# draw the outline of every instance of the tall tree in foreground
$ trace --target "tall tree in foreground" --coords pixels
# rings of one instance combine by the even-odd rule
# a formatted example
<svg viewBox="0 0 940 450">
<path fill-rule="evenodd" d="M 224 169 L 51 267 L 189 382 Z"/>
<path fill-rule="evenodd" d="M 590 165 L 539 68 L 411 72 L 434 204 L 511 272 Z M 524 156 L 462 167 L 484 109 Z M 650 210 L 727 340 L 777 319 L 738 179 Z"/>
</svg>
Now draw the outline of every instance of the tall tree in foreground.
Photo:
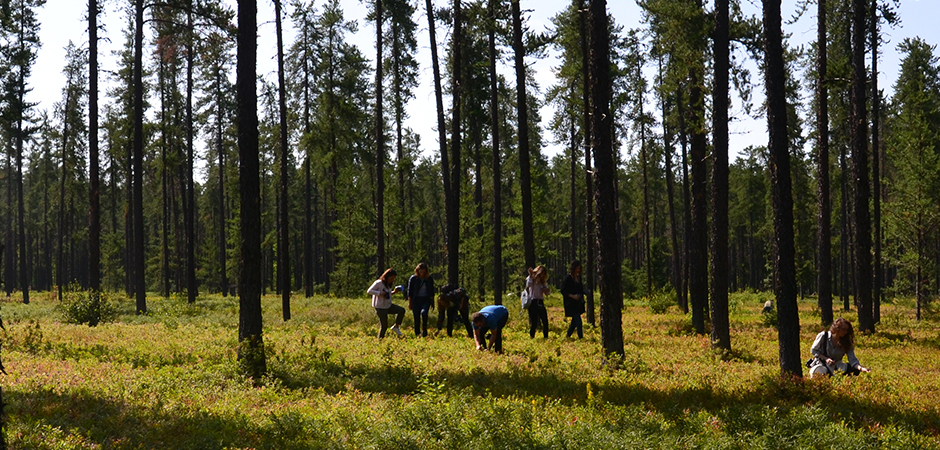
<svg viewBox="0 0 940 450">
<path fill-rule="evenodd" d="M 386 154 L 385 147 L 383 104 L 383 36 L 382 32 L 384 13 L 382 0 L 375 0 L 373 13 L 375 17 L 376 35 L 375 124 L 376 191 L 375 195 L 377 212 L 376 223 L 377 269 L 377 273 L 381 274 L 386 268 L 385 241 L 385 229 L 384 225 L 385 217 L 385 185 L 384 166 Z"/>
<path fill-rule="evenodd" d="M 525 54 L 521 13 L 520 0 L 511 0 L 512 13 L 513 43 L 516 79 L 518 146 L 519 144 L 519 177 L 522 205 L 523 248 L 526 267 L 533 268 L 536 262 L 532 210 L 532 199 L 529 142 L 528 113 L 526 87 L 526 74 L 524 58 Z"/>
<path fill-rule="evenodd" d="M 97 0 L 88 0 L 89 63 L 89 89 L 88 93 L 89 99 L 88 127 L 89 163 L 89 287 L 97 299 L 97 293 L 100 289 L 100 234 L 101 230 L 100 213 L 99 149 L 98 142 L 98 74 L 97 45 L 98 17 L 99 13 Z"/>
<path fill-rule="evenodd" d="M 778 333 L 780 366 L 783 374 L 802 376 L 802 363 L 800 359 L 799 324 L 795 268 L 795 255 L 793 221 L 793 208 L 787 128 L 786 86 L 781 23 L 780 0 L 763 0 L 763 13 L 765 56 L 764 64 L 769 138 L 769 164 L 772 188 L 773 227 L 774 231 L 773 246 L 774 290 L 778 307 Z"/>
<path fill-rule="evenodd" d="M 585 160 L 586 209 L 585 218 L 586 240 L 585 251 L 586 271 L 584 280 L 586 293 L 586 319 L 591 326 L 595 325 L 593 286 L 595 274 L 595 238 L 596 226 L 594 212 L 594 192 L 592 168 L 592 126 L 590 112 L 592 112 L 589 70 L 590 62 L 588 21 L 588 11 L 584 6 L 584 0 L 576 0 L 579 14 L 579 22 L 582 65 L 582 79 L 583 83 L 582 92 L 583 136 Z"/>
<path fill-rule="evenodd" d="M 144 0 L 135 0 L 135 23 L 133 85 L 133 105 L 134 117 L 132 150 L 130 159 L 132 175 L 131 183 L 132 187 L 132 224 L 133 229 L 132 252 L 133 257 L 131 273 L 132 286 L 136 299 L 136 314 L 143 314 L 147 313 L 146 298 L 145 267 L 145 247 L 143 201 L 143 118 L 144 114 L 143 51 Z"/>
<path fill-rule="evenodd" d="M 436 29 L 434 11 L 432 0 L 426 0 L 426 8 L 429 25 L 429 36 L 431 53 L 437 116 L 437 125 L 441 168 L 444 190 L 444 200 L 447 225 L 445 239 L 449 258 L 450 258 L 451 225 L 450 220 L 451 197 L 457 194 L 451 191 L 451 175 L 448 169 L 450 160 L 447 149 L 446 126 L 444 111 L 440 67 L 435 29 Z M 456 283 L 457 278 L 456 269 L 459 259 L 455 254 L 452 259 L 448 259 L 448 282 Z M 455 268 L 450 268 L 453 263 Z"/>
<path fill-rule="evenodd" d="M 866 72 L 865 61 L 866 29 L 868 7 L 865 0 L 853 0 L 852 55 L 852 74 L 850 92 L 851 113 L 850 117 L 854 188 L 854 229 L 856 249 L 855 253 L 856 283 L 857 288 L 856 299 L 858 310 L 859 332 L 875 332 L 872 310 L 872 291 L 871 220 L 869 212 L 870 190 L 868 164 L 868 133 L 866 97 Z"/>
<path fill-rule="evenodd" d="M 713 347 L 731 351 L 728 298 L 729 276 L 728 252 L 729 228 L 729 208 L 728 201 L 729 181 L 728 148 L 729 144 L 728 127 L 730 50 L 729 35 L 729 0 L 716 0 L 715 27 L 713 34 L 714 76 L 713 105 L 713 158 L 711 196 L 712 205 L 711 278 L 710 288 L 712 329 L 711 338 Z"/>
<path fill-rule="evenodd" d="M 499 8 L 499 0 L 489 0 L 488 5 L 489 20 L 488 33 L 488 39 L 490 95 L 490 114 L 492 147 L 493 199 L 492 225 L 493 241 L 493 274 L 494 304 L 502 305 L 503 278 L 502 249 L 502 188 L 500 138 L 498 75 L 496 69 L 498 56 L 495 43 L 495 37 L 497 25 L 497 12 Z"/>
<path fill-rule="evenodd" d="M 827 47 L 826 0 L 818 0 L 817 27 L 817 109 L 817 153 L 816 157 L 817 171 L 817 271 L 818 307 L 820 311 L 822 324 L 827 325 L 833 322 L 831 255 L 831 213 L 829 145 L 829 136 L 827 60 Z"/>
<path fill-rule="evenodd" d="M 284 61 L 284 56 L 282 30 L 281 0 L 274 0 L 277 41 L 278 75 L 279 132 L 280 150 L 279 156 L 280 180 L 280 203 L 279 216 L 280 230 L 278 248 L 278 275 L 280 279 L 282 302 L 282 316 L 285 321 L 291 318 L 290 302 L 291 290 L 290 252 L 290 229 L 289 224 L 290 198 L 288 194 L 289 162 L 288 131 Z"/>
<path fill-rule="evenodd" d="M 238 141 L 240 163 L 239 174 L 239 184 L 241 199 L 240 219 L 241 229 L 241 271 L 239 279 L 239 342 L 238 357 L 244 372 L 257 380 L 266 373 L 266 365 L 262 332 L 261 292 L 262 288 L 261 222 L 258 129 L 256 85 L 257 11 L 256 0 L 238 0 L 238 19 L 236 85 Z"/>
<path fill-rule="evenodd" d="M 612 141 L 613 120 L 610 108 L 611 97 L 610 50 L 608 20 L 605 0 L 592 0 L 590 4 L 590 71 L 592 107 L 591 112 L 594 157 L 596 170 L 594 199 L 597 205 L 598 267 L 599 277 L 598 284 L 601 294 L 601 319 L 602 347 L 606 355 L 624 356 L 622 328 L 623 295 L 620 254 L 620 235 L 617 230 L 617 209 L 616 170 Z"/>
<path fill-rule="evenodd" d="M 453 15 L 452 58 L 453 66 L 451 71 L 452 79 L 451 89 L 453 97 L 451 127 L 452 125 L 450 169 L 450 186 L 444 188 L 450 191 L 450 196 L 448 200 L 447 219 L 448 282 L 455 285 L 459 284 L 459 247 L 460 231 L 461 163 L 461 116 L 463 88 L 461 78 L 463 69 L 462 64 L 462 51 L 463 42 L 461 4 L 461 0 L 453 0 Z M 447 168 L 441 167 L 446 172 Z"/>
</svg>

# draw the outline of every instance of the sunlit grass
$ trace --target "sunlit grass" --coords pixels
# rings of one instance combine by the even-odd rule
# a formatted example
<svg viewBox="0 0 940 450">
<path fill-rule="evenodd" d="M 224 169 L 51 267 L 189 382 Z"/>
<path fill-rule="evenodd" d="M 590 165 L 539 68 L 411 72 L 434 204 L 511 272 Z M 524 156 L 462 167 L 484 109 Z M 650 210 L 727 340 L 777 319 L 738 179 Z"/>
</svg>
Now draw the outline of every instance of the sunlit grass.
<svg viewBox="0 0 940 450">
<path fill-rule="evenodd" d="M 940 448 L 940 328 L 934 316 L 916 323 L 910 301 L 884 305 L 878 334 L 858 337 L 857 355 L 874 372 L 860 377 L 796 381 L 780 377 L 776 329 L 763 325 L 760 311 L 768 294 L 732 295 L 732 353 L 723 355 L 711 350 L 709 337 L 692 334 L 689 319 L 672 306 L 663 314 L 652 314 L 647 299 L 628 300 L 623 319 L 626 357 L 613 363 L 600 352 L 600 331 L 586 325 L 584 340 L 567 339 L 560 297 L 549 297 L 550 339 L 529 339 L 525 313 L 513 303 L 502 356 L 477 352 L 463 333 L 415 338 L 409 311 L 403 329 L 406 338 L 376 339 L 377 320 L 367 298 L 293 297 L 291 321 L 282 321 L 279 296 L 264 297 L 265 338 L 269 376 L 258 385 L 238 374 L 236 365 L 238 298 L 209 295 L 190 305 L 181 298 L 148 297 L 149 315 L 135 316 L 133 300 L 121 300 L 117 321 L 94 327 L 61 323 L 56 311 L 56 296 L 40 293 L 24 306 L 15 297 L 0 303 L 4 324 L 2 355 L 8 374 L 0 378 L 8 413 L 7 439 L 12 448 L 171 448 L 175 449 L 428 448 Z M 820 324 L 812 298 L 800 303 L 804 359 Z M 856 314 L 835 312 L 855 322 Z"/>
</svg>

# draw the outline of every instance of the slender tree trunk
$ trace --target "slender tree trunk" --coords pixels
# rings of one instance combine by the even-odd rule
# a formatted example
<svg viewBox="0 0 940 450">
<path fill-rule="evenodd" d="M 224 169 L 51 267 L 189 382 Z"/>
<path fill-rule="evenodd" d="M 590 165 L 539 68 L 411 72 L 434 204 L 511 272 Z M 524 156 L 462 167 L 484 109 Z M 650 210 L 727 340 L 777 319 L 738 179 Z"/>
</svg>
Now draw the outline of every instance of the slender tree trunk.
<svg viewBox="0 0 940 450">
<path fill-rule="evenodd" d="M 89 133 L 88 137 L 89 151 L 89 288 L 96 293 L 101 290 L 100 283 L 101 276 L 100 269 L 100 234 L 101 230 L 100 213 L 100 191 L 98 129 L 98 73 L 97 50 L 97 31 L 98 5 L 97 0 L 89 0 L 88 26 L 89 34 Z"/>
<path fill-rule="evenodd" d="M 640 125 L 641 143 L 640 143 L 642 170 L 643 196 L 644 243 L 645 247 L 645 252 L 644 256 L 646 273 L 646 293 L 648 298 L 652 298 L 652 249 L 650 227 L 650 207 L 648 169 L 648 155 L 646 143 L 646 126 L 643 105 L 645 95 L 641 92 L 639 100 L 640 108 L 639 118 L 642 121 Z M 642 77 L 638 67 L 638 78 Z"/>
<path fill-rule="evenodd" d="M 511 0 L 512 14 L 513 41 L 516 81 L 518 134 L 519 150 L 519 169 L 522 206 L 523 246 L 525 263 L 528 268 L 535 267 L 536 262 L 532 210 L 531 173 L 530 169 L 529 138 L 525 64 L 524 60 L 525 52 L 523 40 L 520 0 Z"/>
<path fill-rule="evenodd" d="M 852 32 L 853 52 L 853 72 L 850 96 L 851 111 L 850 122 L 852 126 L 851 140 L 852 144 L 853 176 L 855 183 L 854 207 L 856 276 L 859 331 L 874 333 L 872 299 L 871 220 L 869 213 L 870 193 L 868 163 L 868 136 L 866 94 L 865 39 L 867 6 L 865 0 L 853 0 L 853 28 Z"/>
<path fill-rule="evenodd" d="M 196 245 L 195 226 L 195 219 L 196 215 L 194 177 L 193 178 L 194 164 L 193 87 L 194 45 L 195 36 L 193 30 L 193 17 L 192 8 L 194 3 L 190 0 L 187 16 L 187 23 L 188 39 L 186 60 L 187 64 L 187 95 L 186 116 L 187 152 L 185 165 L 184 210 L 186 258 L 186 280 L 188 299 L 188 303 L 195 303 L 198 293 L 198 282 L 196 276 L 196 270 L 195 249 Z"/>
<path fill-rule="evenodd" d="M 763 10 L 765 57 L 765 80 L 768 102 L 769 160 L 772 188 L 772 201 L 774 216 L 773 256 L 774 260 L 774 290 L 777 298 L 779 353 L 781 373 L 801 377 L 803 365 L 800 356 L 799 318 L 796 293 L 795 254 L 793 227 L 793 211 L 787 129 L 785 78 L 781 23 L 780 0 L 763 0 Z"/>
<path fill-rule="evenodd" d="M 684 227 L 683 232 L 683 266 L 682 271 L 683 277 L 681 297 L 681 304 L 684 314 L 689 314 L 689 288 L 691 284 L 690 264 L 691 258 L 691 206 L 690 179 L 688 171 L 688 155 L 687 128 L 685 118 L 685 112 L 683 106 L 683 91 L 680 87 L 677 91 L 677 113 L 679 124 L 679 137 L 681 149 L 682 183 L 682 189 L 684 209 L 683 220 Z"/>
<path fill-rule="evenodd" d="M 494 303 L 498 305 L 502 304 L 503 283 L 502 244 L 502 190 L 499 110 L 498 87 L 498 75 L 496 71 L 496 61 L 498 57 L 495 45 L 495 34 L 497 15 L 497 0 L 489 0 L 490 25 L 488 31 L 490 98 L 491 141 L 492 153 L 493 187 L 493 210 L 492 214 L 493 250 L 493 281 Z"/>
<path fill-rule="evenodd" d="M 870 11 L 870 43 L 872 51 L 872 135 L 871 139 L 872 153 L 872 161 L 873 231 L 874 257 L 873 266 L 874 272 L 873 276 L 872 315 L 872 321 L 875 325 L 880 322 L 880 311 L 883 283 L 882 250 L 881 201 L 880 136 L 880 93 L 878 89 L 878 54 L 879 34 L 877 8 L 877 0 L 872 0 Z"/>
<path fill-rule="evenodd" d="M 569 194 L 570 198 L 569 203 L 570 207 L 569 228 L 570 236 L 569 240 L 570 244 L 571 255 L 570 259 L 577 259 L 578 252 L 577 211 L 577 165 L 577 152 L 579 144 L 578 136 L 575 125 L 576 120 L 576 116 L 572 114 L 572 119 L 570 125 L 570 158 L 569 162 L 570 166 L 570 174 L 569 178 L 570 190 Z"/>
<path fill-rule="evenodd" d="M 595 326 L 594 299 L 595 271 L 595 235 L 596 227 L 594 215 L 594 193 L 592 165 L 592 147 L 593 143 L 592 130 L 592 121 L 590 114 L 593 110 L 591 106 L 591 86 L 589 74 L 590 56 L 588 21 L 588 11 L 584 6 L 584 0 L 577 0 L 579 15 L 580 41 L 582 55 L 582 79 L 583 83 L 582 96 L 582 114 L 583 122 L 582 126 L 584 141 L 586 200 L 585 225 L 586 234 L 585 245 L 585 263 L 586 319 L 590 325 Z"/>
<path fill-rule="evenodd" d="M 169 202 L 168 183 L 169 183 L 167 154 L 169 150 L 167 115 L 167 84 L 165 76 L 165 58 L 164 49 L 160 49 L 158 74 L 161 106 L 160 119 L 161 143 L 160 155 L 161 165 L 160 177 L 161 183 L 161 204 L 162 208 L 161 233 L 162 252 L 161 259 L 162 264 L 161 275 L 163 287 L 162 291 L 164 298 L 168 298 L 170 293 L 169 242 Z"/>
<path fill-rule="evenodd" d="M 376 116 L 375 120 L 376 158 L 376 184 L 377 216 L 376 222 L 377 244 L 377 271 L 381 274 L 386 268 L 385 230 L 384 224 L 385 218 L 385 203 L 384 199 L 385 187 L 384 165 L 386 154 L 384 143 L 383 90 L 383 41 L 382 37 L 383 11 L 383 0 L 375 0 L 376 49 L 377 53 L 376 62 Z"/>
<path fill-rule="evenodd" d="M 681 251 L 678 242 L 678 232 L 679 228 L 676 218 L 674 195 L 674 176 L 672 163 L 673 151 L 673 137 L 671 128 L 667 124 L 668 113 L 671 106 L 667 95 L 663 92 L 661 100 L 663 123 L 663 140 L 666 183 L 671 245 L 671 282 L 677 293 L 677 305 L 681 306 L 683 302 L 683 279 L 680 255 Z M 662 57 L 659 61 L 660 82 L 662 85 Z"/>
<path fill-rule="evenodd" d="M 218 253 L 220 269 L 220 287 L 223 298 L 227 296 L 229 292 L 229 283 L 226 264 L 227 260 L 227 245 L 226 224 L 227 220 L 225 202 L 225 155 L 222 117 L 223 111 L 222 104 L 223 94 L 220 90 L 217 94 L 216 105 L 217 103 L 216 144 L 218 160 L 218 182 L 219 198 L 218 209 L 219 213 L 218 234 Z M 217 86 L 221 86 L 224 80 L 220 70 L 215 73 Z"/>
<path fill-rule="evenodd" d="M 849 231 L 849 222 L 848 199 L 851 192 L 849 188 L 848 177 L 847 178 L 848 171 L 846 155 L 846 150 L 843 145 L 840 149 L 840 168 L 841 202 L 840 206 L 841 212 L 841 222 L 840 239 L 841 243 L 840 250 L 840 294 L 843 304 L 843 311 L 850 311 L 850 305 L 849 295 L 851 291 L 850 287 L 849 266 L 850 262 L 849 253 L 849 246 L 851 238 Z"/>
<path fill-rule="evenodd" d="M 438 136 L 440 148 L 442 179 L 443 177 L 445 212 L 447 218 L 446 245 L 448 253 L 448 283 L 457 283 L 456 263 L 452 268 L 451 254 L 452 250 L 450 241 L 453 237 L 451 233 L 450 210 L 452 206 L 451 197 L 458 194 L 452 192 L 450 166 L 447 148 L 446 127 L 443 102 L 443 97 L 435 31 L 435 21 L 432 0 L 426 0 L 426 9 L 428 14 L 430 43 L 437 112 L 438 130 Z"/>
<path fill-rule="evenodd" d="M 67 236 L 66 229 L 66 205 L 65 201 L 66 193 L 66 181 L 69 175 L 68 170 L 68 163 L 69 159 L 67 151 L 68 138 L 69 134 L 68 120 L 64 120 L 61 141 L 61 173 L 59 183 L 59 217 L 58 232 L 57 259 L 56 268 L 58 291 L 58 299 L 61 303 L 63 299 L 63 291 L 66 289 L 65 248 Z M 71 102 L 71 90 L 67 88 L 67 92 L 63 110 L 66 112 Z M 20 244 L 21 252 L 25 252 L 25 246 Z"/>
<path fill-rule="evenodd" d="M 290 232 L 289 221 L 290 199 L 288 191 L 289 179 L 289 163 L 288 158 L 290 150 L 288 146 L 288 132 L 286 94 L 286 87 L 284 71 L 284 59 L 280 0 L 274 0 L 275 9 L 278 59 L 278 77 L 280 137 L 280 228 L 280 241 L 278 249 L 279 259 L 278 275 L 280 279 L 282 300 L 282 316 L 285 321 L 291 318 L 290 298 L 291 294 L 290 248 Z"/>
<path fill-rule="evenodd" d="M 481 129 L 482 121 L 475 120 L 471 120 L 471 135 L 473 143 L 474 173 L 474 190 L 475 218 L 476 224 L 475 228 L 477 240 L 477 246 L 480 255 L 484 255 L 486 245 L 484 241 L 483 212 L 482 158 L 482 133 Z M 485 261 L 482 257 L 477 260 L 478 273 L 477 296 L 481 301 L 485 296 Z"/>
<path fill-rule="evenodd" d="M 452 41 L 453 47 L 452 54 L 453 62 L 451 91 L 453 97 L 451 125 L 452 129 L 450 166 L 451 170 L 450 183 L 450 206 L 447 210 L 447 222 L 448 282 L 455 285 L 459 284 L 459 261 L 460 227 L 459 221 L 460 213 L 461 181 L 461 116 L 463 88 L 462 83 L 462 47 L 463 43 L 461 1 L 454 0 L 453 4 L 454 12 L 454 28 Z"/>
<path fill-rule="evenodd" d="M 707 149 L 704 127 L 704 103 L 700 69 L 690 69 L 689 78 L 689 93 L 691 137 L 690 155 L 691 161 L 691 216 L 689 264 L 690 288 L 690 300 L 692 311 L 692 322 L 698 334 L 705 334 L 706 314 L 708 306 L 708 240 L 707 217 L 707 169 L 706 165 Z"/>
<path fill-rule="evenodd" d="M 714 75 L 713 108 L 713 158 L 711 196 L 713 212 L 712 222 L 711 261 L 711 311 L 712 329 L 711 338 L 713 347 L 727 351 L 731 350 L 728 296 L 729 274 L 728 256 L 729 252 L 729 206 L 728 202 L 729 182 L 728 151 L 729 142 L 728 119 L 729 72 L 730 68 L 729 55 L 729 0 L 716 0 L 715 29 L 713 33 Z"/>
<path fill-rule="evenodd" d="M 144 13 L 144 0 L 137 0 L 136 5 L 134 69 L 134 129 L 132 158 L 133 210 L 133 252 L 134 260 L 133 283 L 136 299 L 136 314 L 143 314 L 147 313 L 146 298 L 145 267 L 145 243 L 142 192 L 143 173 L 143 103 L 142 56 Z"/>
<path fill-rule="evenodd" d="M 605 355 L 624 356 L 622 325 L 623 296 L 621 268 L 621 260 L 619 256 L 620 240 L 617 224 L 617 196 L 615 184 L 616 168 L 613 156 L 612 133 L 612 118 L 610 112 L 610 100 L 611 90 L 609 33 L 606 6 L 606 0 L 591 0 L 590 5 L 590 28 L 591 38 L 590 69 L 592 108 L 592 129 L 596 176 L 595 200 L 597 204 L 599 286 L 601 291 L 601 315 L 602 347 Z"/>
<path fill-rule="evenodd" d="M 828 99 L 827 72 L 828 68 L 827 47 L 826 0 L 818 0 L 817 29 L 818 33 L 817 42 L 817 132 L 818 136 L 817 153 L 817 198 L 818 202 L 817 227 L 818 306 L 821 313 L 821 320 L 824 325 L 832 324 L 833 320 L 831 257 L 831 216 L 829 146 Z"/>
<path fill-rule="evenodd" d="M 239 321 L 239 359 L 247 374 L 259 381 L 266 371 L 262 327 L 261 293 L 262 287 L 261 223 L 258 134 L 256 83 L 256 51 L 257 45 L 256 0 L 238 0 L 237 68 L 237 79 L 236 83 L 239 161 L 239 183 L 241 198 L 240 220 L 241 226 L 241 268 L 238 293 L 240 298 Z"/>
<path fill-rule="evenodd" d="M 23 158 L 23 151 L 25 136 L 23 124 L 25 113 L 23 109 L 17 112 L 16 138 L 16 155 L 17 175 L 16 179 L 17 211 L 17 231 L 20 262 L 19 274 L 24 304 L 28 304 L 30 300 L 30 268 L 28 262 L 28 250 L 26 246 L 26 234 L 24 222 L 25 211 L 24 207 Z M 25 100 L 26 87 L 25 72 L 24 68 L 20 66 L 18 82 L 18 97 L 17 103 L 21 109 L 26 107 Z M 20 52 L 27 53 L 23 46 L 25 45 L 24 26 L 21 20 L 19 31 Z M 63 155 L 66 149 L 63 144 Z M 63 168 L 65 164 L 63 159 Z"/>
</svg>

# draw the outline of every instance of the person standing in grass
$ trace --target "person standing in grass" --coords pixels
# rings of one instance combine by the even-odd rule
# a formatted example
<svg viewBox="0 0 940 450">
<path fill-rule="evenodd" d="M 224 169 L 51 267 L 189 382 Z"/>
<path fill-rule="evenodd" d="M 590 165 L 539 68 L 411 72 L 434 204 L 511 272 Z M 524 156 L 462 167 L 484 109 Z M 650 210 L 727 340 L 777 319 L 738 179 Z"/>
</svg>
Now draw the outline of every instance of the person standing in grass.
<svg viewBox="0 0 940 450">
<path fill-rule="evenodd" d="M 533 269 L 529 268 L 529 275 L 526 279 L 526 287 L 530 300 L 529 304 L 527 308 L 530 326 L 530 337 L 534 339 L 537 329 L 541 327 L 545 338 L 548 339 L 548 324 L 547 311 L 544 302 L 544 297 L 549 294 L 549 288 L 547 284 L 547 273 L 546 269 L 542 264 Z"/>
<path fill-rule="evenodd" d="M 810 378 L 820 375 L 827 375 L 831 376 L 836 373 L 840 373 L 848 375 L 859 375 L 862 371 L 867 373 L 871 370 L 861 365 L 854 352 L 854 332 L 851 322 L 843 318 L 838 318 L 832 324 L 829 330 L 820 332 L 816 337 L 811 349 L 812 359 L 810 365 Z M 847 357 L 847 363 L 842 362 L 843 356 Z"/>
<path fill-rule="evenodd" d="M 384 338 L 388 327 L 388 314 L 396 314 L 396 322 L 390 329 L 399 336 L 403 336 L 400 327 L 404 317 L 405 311 L 403 307 L 393 304 L 391 298 L 392 295 L 401 291 L 400 286 L 393 288 L 397 273 L 394 269 L 389 268 L 372 284 L 367 293 L 372 295 L 372 304 L 380 320 L 380 330 L 378 336 L 380 338 Z"/>
<path fill-rule="evenodd" d="M 566 337 L 570 338 L 575 330 L 579 339 L 583 338 L 583 326 L 581 316 L 585 310 L 585 306 L 583 298 L 584 292 L 584 288 L 580 278 L 582 270 L 582 266 L 579 260 L 573 260 L 569 266 L 568 273 L 565 278 L 562 285 L 561 292 L 563 296 L 565 316 L 571 318 L 571 320 Z"/>
<path fill-rule="evenodd" d="M 488 348 L 486 340 L 487 333 L 489 333 L 489 347 L 496 353 L 502 353 L 502 331 L 508 320 L 509 313 L 506 307 L 501 305 L 491 305 L 483 308 L 478 312 L 474 313 L 471 317 L 474 338 L 477 350 L 484 351 Z"/>
<path fill-rule="evenodd" d="M 409 278 L 406 290 L 409 308 L 413 311 L 415 331 L 415 336 L 427 336 L 428 320 L 429 311 L 433 308 L 433 296 L 435 289 L 433 279 L 430 277 L 428 265 L 422 261 L 416 267 L 413 275 Z"/>
</svg>

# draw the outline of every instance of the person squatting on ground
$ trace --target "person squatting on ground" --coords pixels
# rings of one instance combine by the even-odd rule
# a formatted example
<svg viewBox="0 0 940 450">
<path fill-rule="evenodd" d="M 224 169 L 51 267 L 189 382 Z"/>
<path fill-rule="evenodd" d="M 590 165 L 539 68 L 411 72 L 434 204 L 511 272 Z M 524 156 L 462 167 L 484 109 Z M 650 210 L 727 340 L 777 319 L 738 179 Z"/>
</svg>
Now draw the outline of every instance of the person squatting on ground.
<svg viewBox="0 0 940 450">
<path fill-rule="evenodd" d="M 854 332 L 851 322 L 843 318 L 838 318 L 833 323 L 828 331 L 822 331 L 817 335 L 811 348 L 812 359 L 808 362 L 811 378 L 825 374 L 831 376 L 837 372 L 848 375 L 858 375 L 862 372 L 870 372 L 870 369 L 860 365 L 859 361 L 854 352 Z M 843 356 L 847 357 L 847 363 L 842 362 Z"/>
<path fill-rule="evenodd" d="M 464 289 L 452 284 L 447 284 L 441 288 L 440 294 L 438 298 L 438 316 L 437 325 L 438 333 L 443 328 L 446 315 L 447 331 L 447 335 L 452 336 L 455 319 L 458 323 L 463 324 L 467 331 L 468 337 L 473 337 L 473 332 L 471 326 L 469 312 L 469 297 Z"/>
<path fill-rule="evenodd" d="M 409 278 L 406 291 L 409 308 L 413 311 L 415 335 L 427 337 L 428 320 L 429 310 L 434 309 L 433 298 L 435 288 L 433 280 L 430 276 L 428 265 L 423 262 L 417 265 L 414 271 L 414 275 Z"/>
<path fill-rule="evenodd" d="M 568 272 L 562 284 L 561 291 L 564 302 L 564 308 L 565 316 L 571 318 L 571 320 L 566 337 L 570 338 L 575 330 L 579 339 L 583 338 L 583 326 L 581 316 L 585 311 L 584 294 L 584 288 L 580 278 L 582 270 L 581 262 L 576 260 L 571 262 Z"/>
<path fill-rule="evenodd" d="M 548 324 L 547 311 L 544 302 L 544 297 L 549 294 L 549 288 L 547 284 L 547 273 L 544 265 L 539 265 L 534 269 L 528 268 L 529 275 L 526 279 L 525 289 L 527 290 L 530 300 L 529 304 L 527 308 L 530 326 L 530 337 L 534 338 L 537 330 L 540 324 L 543 332 L 544 338 L 548 339 Z"/>
<path fill-rule="evenodd" d="M 380 321 L 379 338 L 384 338 L 388 327 L 388 315 L 393 314 L 397 315 L 395 323 L 390 329 L 399 336 L 402 336 L 400 326 L 404 318 L 405 310 L 403 307 L 393 304 L 391 298 L 392 295 L 401 291 L 400 286 L 393 288 L 397 273 L 394 269 L 389 268 L 372 284 L 367 293 L 372 295 L 372 304 Z"/>
<path fill-rule="evenodd" d="M 489 332 L 489 347 L 496 353 L 502 353 L 502 331 L 508 320 L 509 314 L 507 308 L 501 305 L 491 305 L 483 308 L 478 312 L 473 314 L 471 318 L 473 330 L 473 335 L 476 345 L 476 349 L 480 351 L 484 351 L 488 348 L 486 340 L 487 334 Z"/>
</svg>

